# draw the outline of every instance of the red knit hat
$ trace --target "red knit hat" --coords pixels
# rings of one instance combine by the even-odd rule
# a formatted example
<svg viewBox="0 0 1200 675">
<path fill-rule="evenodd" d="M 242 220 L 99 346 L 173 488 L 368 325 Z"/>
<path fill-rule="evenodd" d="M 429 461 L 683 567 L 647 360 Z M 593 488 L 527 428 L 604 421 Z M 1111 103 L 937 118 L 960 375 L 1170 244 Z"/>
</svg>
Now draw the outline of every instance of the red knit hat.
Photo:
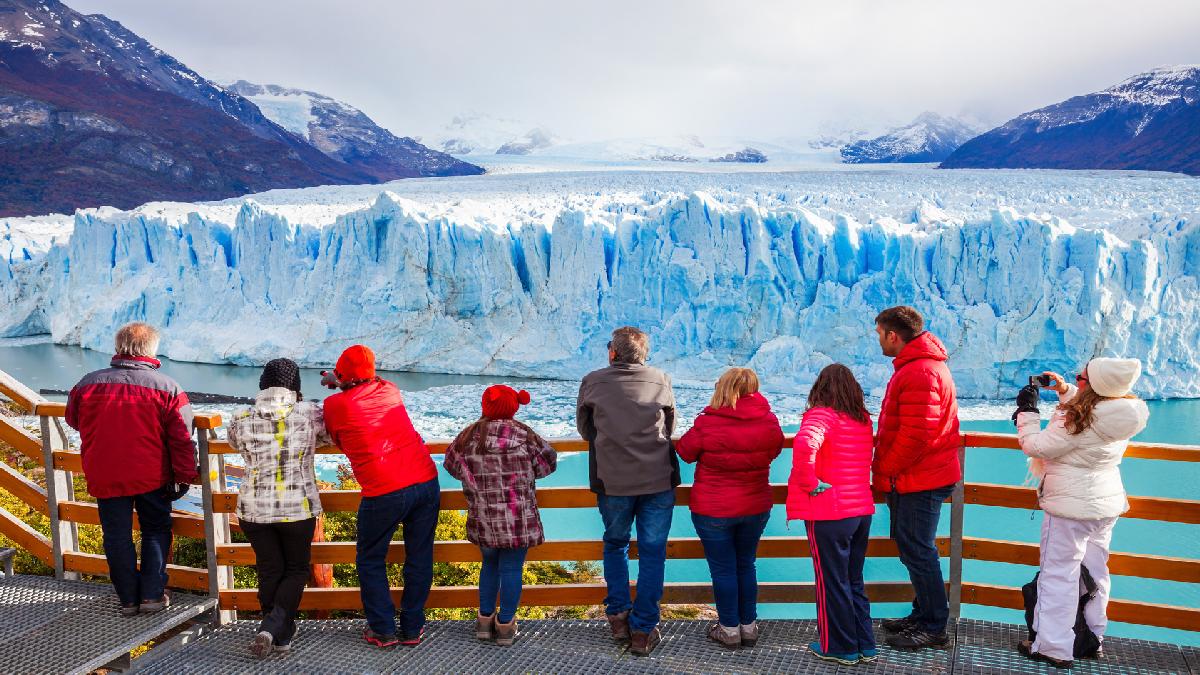
<svg viewBox="0 0 1200 675">
<path fill-rule="evenodd" d="M 371 349 L 362 344 L 356 344 L 346 349 L 337 360 L 335 367 L 335 372 L 338 378 L 344 382 L 356 380 L 367 380 L 375 377 L 375 356 Z"/>
<path fill-rule="evenodd" d="M 524 390 L 517 391 L 506 385 L 492 385 L 485 390 L 482 397 L 482 411 L 484 416 L 491 419 L 511 419 L 517 412 L 519 405 L 528 404 L 531 399 L 529 393 Z"/>
</svg>

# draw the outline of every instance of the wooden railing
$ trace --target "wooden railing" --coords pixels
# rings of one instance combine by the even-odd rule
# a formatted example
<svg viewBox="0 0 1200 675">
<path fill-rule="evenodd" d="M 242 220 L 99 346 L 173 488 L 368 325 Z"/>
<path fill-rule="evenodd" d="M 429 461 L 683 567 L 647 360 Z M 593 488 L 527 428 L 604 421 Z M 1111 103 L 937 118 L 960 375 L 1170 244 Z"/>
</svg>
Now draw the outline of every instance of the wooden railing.
<svg viewBox="0 0 1200 675">
<path fill-rule="evenodd" d="M 59 422 L 65 406 L 32 398 L 0 377 L 0 392 L 41 417 L 42 439 L 37 439 L 0 418 L 0 439 L 48 466 L 46 491 L 15 472 L 0 470 L 0 486 L 50 516 L 52 535 L 49 540 L 27 527 L 18 527 L 0 511 L 0 531 L 54 566 L 59 576 L 75 573 L 106 574 L 104 557 L 79 552 L 73 529 L 76 523 L 99 524 L 96 505 L 75 500 L 70 490 L 71 475 L 82 470 L 80 455 L 67 449 Z M 236 610 L 258 609 L 256 589 L 234 589 L 233 567 L 255 564 L 251 546 L 232 542 L 238 494 L 226 491 L 226 455 L 234 451 L 211 433 L 223 424 L 219 415 L 195 416 L 203 490 L 204 517 L 175 513 L 174 532 L 207 540 L 208 569 L 171 567 L 170 585 L 207 592 L 219 599 L 223 619 L 232 619 Z M 1022 609 L 1020 588 L 968 582 L 962 576 L 964 559 L 1037 566 L 1037 544 L 963 536 L 966 504 L 1021 509 L 1038 509 L 1035 489 L 1000 484 L 959 482 L 950 500 L 950 536 L 938 540 L 939 549 L 950 561 L 949 589 L 952 615 L 959 616 L 961 603 Z M 1191 583 L 1200 583 L 1200 560 L 1166 556 L 1113 552 L 1109 564 L 1113 574 Z M 1200 609 L 1124 600 L 1111 600 L 1108 613 L 1111 620 L 1186 630 L 1200 630 Z M 527 605 L 558 606 L 599 604 L 606 593 L 602 583 L 526 586 L 521 600 Z M 1130 510 L 1124 517 L 1200 525 L 1200 501 L 1130 496 Z M 600 560 L 603 544 L 599 539 L 551 541 L 530 550 L 528 560 L 565 561 Z M 359 589 L 353 587 L 307 589 L 301 604 L 304 609 L 360 609 Z M 595 508 L 595 494 L 583 487 L 538 488 L 540 508 Z M 1125 457 L 1178 462 L 1200 462 L 1200 447 L 1133 443 Z M 760 602 L 814 602 L 814 587 L 812 583 L 772 582 L 760 584 Z M 759 558 L 799 558 L 809 556 L 808 541 L 799 537 L 764 537 L 759 549 Z M 712 593 L 709 583 L 667 583 L 664 603 L 711 603 Z M 429 607 L 471 607 L 477 603 L 476 587 L 434 587 L 429 599 Z M 354 563 L 354 542 L 321 542 L 313 544 L 313 564 Z M 875 602 L 907 602 L 913 597 L 908 581 L 868 582 L 867 593 Z M 434 560 L 448 562 L 479 562 L 479 548 L 465 541 L 436 542 Z M 967 433 L 963 435 L 964 466 L 967 448 L 1018 448 L 1015 435 Z M 328 512 L 357 510 L 360 499 L 358 491 L 321 491 L 321 503 Z M 703 559 L 703 550 L 697 538 L 681 538 L 668 542 L 669 559 Z M 870 557 L 895 557 L 897 548 L 889 538 L 873 537 L 867 550 Z M 442 509 L 466 509 L 466 500 L 460 489 L 443 489 L 441 499 Z M 551 442 L 558 452 L 585 452 L 587 444 L 578 439 L 558 439 Z M 391 543 L 388 562 L 402 562 L 405 553 L 402 542 Z M 786 496 L 786 485 L 772 485 L 773 503 L 782 504 Z M 692 487 L 677 488 L 677 505 L 688 505 Z M 433 454 L 444 452 L 446 440 L 428 443 Z M 319 454 L 339 454 L 335 447 L 322 447 Z M 633 544 L 629 556 L 638 555 Z"/>
</svg>

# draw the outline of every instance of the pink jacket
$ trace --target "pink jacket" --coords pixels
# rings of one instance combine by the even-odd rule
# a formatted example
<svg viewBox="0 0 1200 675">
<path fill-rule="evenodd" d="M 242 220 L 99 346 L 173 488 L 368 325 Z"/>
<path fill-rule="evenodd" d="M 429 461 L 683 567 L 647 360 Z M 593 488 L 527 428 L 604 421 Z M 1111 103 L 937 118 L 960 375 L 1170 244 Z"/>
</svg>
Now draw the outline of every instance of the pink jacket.
<svg viewBox="0 0 1200 675">
<path fill-rule="evenodd" d="M 789 479 L 786 506 L 787 520 L 835 520 L 872 514 L 875 510 L 870 481 L 874 442 L 871 423 L 858 421 L 846 414 L 824 406 L 806 411 L 793 444 L 793 468 Z M 814 497 L 809 494 L 816 486 L 819 478 L 833 487 Z"/>
</svg>

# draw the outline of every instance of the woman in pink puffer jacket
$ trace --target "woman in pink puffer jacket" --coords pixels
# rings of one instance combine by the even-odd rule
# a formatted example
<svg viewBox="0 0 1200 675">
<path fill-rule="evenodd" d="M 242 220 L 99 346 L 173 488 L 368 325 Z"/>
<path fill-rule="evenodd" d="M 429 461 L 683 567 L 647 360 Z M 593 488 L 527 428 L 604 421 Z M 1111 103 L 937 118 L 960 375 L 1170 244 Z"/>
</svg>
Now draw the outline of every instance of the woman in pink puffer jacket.
<svg viewBox="0 0 1200 675">
<path fill-rule="evenodd" d="M 877 655 L 871 623 L 869 602 L 864 591 L 863 571 L 874 504 L 870 484 L 874 442 L 870 417 L 866 410 L 862 389 L 847 366 L 833 363 L 822 370 L 808 395 L 807 408 L 793 444 L 793 467 L 788 485 L 787 520 L 804 519 L 811 550 L 817 590 L 819 641 L 808 645 L 811 652 L 821 659 L 847 664 L 873 660 Z"/>
</svg>

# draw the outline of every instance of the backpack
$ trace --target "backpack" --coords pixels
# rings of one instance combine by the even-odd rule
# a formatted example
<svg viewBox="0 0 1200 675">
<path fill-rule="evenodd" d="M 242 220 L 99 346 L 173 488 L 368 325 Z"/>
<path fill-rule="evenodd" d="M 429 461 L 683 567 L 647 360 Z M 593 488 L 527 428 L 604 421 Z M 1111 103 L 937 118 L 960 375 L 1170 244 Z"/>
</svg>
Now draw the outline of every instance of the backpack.
<svg viewBox="0 0 1200 675">
<path fill-rule="evenodd" d="M 1094 597 L 1098 587 L 1087 568 L 1081 565 L 1080 570 L 1080 581 L 1084 589 L 1080 597 L 1074 627 L 1075 639 L 1073 649 L 1073 657 L 1078 658 L 1094 656 L 1100 648 L 1101 644 L 1100 640 L 1090 629 L 1084 616 L 1084 608 Z M 1036 640 L 1036 632 L 1033 628 L 1034 614 L 1037 601 L 1037 583 L 1040 572 L 1031 581 L 1022 587 L 1022 595 L 1024 600 L 1026 621 L 1030 641 Z"/>
</svg>

